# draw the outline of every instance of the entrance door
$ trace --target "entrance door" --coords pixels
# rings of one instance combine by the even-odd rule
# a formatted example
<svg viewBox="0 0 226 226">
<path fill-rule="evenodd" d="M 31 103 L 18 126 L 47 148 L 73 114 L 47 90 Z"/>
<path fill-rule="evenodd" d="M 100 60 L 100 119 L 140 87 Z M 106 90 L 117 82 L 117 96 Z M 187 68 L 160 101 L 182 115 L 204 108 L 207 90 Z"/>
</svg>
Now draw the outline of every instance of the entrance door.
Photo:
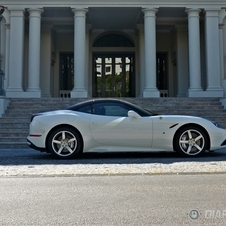
<svg viewBox="0 0 226 226">
<path fill-rule="evenodd" d="M 93 91 L 93 97 L 135 97 L 134 70 L 134 54 L 94 54 L 93 61 L 94 68 L 93 73 L 94 78 Z"/>
</svg>

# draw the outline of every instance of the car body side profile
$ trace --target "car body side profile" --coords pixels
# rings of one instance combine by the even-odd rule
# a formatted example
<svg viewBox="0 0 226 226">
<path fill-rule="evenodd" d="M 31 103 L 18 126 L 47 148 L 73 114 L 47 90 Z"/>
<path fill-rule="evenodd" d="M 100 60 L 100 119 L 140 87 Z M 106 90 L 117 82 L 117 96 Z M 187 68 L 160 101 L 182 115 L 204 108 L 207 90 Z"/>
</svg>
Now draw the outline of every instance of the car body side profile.
<svg viewBox="0 0 226 226">
<path fill-rule="evenodd" d="M 27 138 L 28 144 L 31 148 L 53 154 L 56 157 L 64 159 L 73 158 L 84 152 L 121 152 L 119 151 L 140 152 L 175 151 L 183 156 L 200 156 L 207 150 L 216 150 L 226 147 L 226 130 L 215 123 L 203 118 L 191 116 L 173 115 L 157 115 L 130 103 L 119 99 L 93 99 L 72 106 L 64 110 L 51 111 L 32 115 L 30 125 L 29 134 Z"/>
</svg>

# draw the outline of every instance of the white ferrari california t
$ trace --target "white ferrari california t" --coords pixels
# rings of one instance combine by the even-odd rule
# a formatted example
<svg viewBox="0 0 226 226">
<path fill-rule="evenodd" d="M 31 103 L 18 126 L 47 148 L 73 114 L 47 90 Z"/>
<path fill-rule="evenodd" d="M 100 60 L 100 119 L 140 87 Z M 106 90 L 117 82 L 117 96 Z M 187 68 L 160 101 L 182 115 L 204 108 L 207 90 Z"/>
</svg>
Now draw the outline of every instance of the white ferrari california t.
<svg viewBox="0 0 226 226">
<path fill-rule="evenodd" d="M 207 150 L 216 150 L 226 147 L 226 130 L 222 128 L 217 124 L 206 119 L 198 117 L 177 115 L 157 115 L 130 103 L 119 99 L 93 99 L 73 105 L 64 110 L 51 111 L 32 115 L 30 125 L 29 134 L 27 138 L 28 145 L 32 148 L 52 154 L 56 157 L 64 159 L 73 158 L 84 152 L 113 152 L 126 151 L 130 152 L 175 151 L 184 156 L 200 156 Z"/>
</svg>

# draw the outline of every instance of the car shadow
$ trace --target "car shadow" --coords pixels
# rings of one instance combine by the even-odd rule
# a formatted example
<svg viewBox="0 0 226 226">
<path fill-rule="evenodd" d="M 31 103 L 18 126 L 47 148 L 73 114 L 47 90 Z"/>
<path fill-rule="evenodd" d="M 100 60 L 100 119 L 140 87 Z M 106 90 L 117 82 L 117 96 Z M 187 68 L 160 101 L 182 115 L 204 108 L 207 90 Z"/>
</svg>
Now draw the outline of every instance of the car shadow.
<svg viewBox="0 0 226 226">
<path fill-rule="evenodd" d="M 14 149 L 0 149 L 0 165 L 4 166 L 5 165 L 61 165 L 82 164 L 86 165 L 95 164 L 146 164 L 155 163 L 170 164 L 178 162 L 217 162 L 226 161 L 226 149 L 219 150 L 215 152 L 205 152 L 202 157 L 182 157 L 174 152 L 153 152 L 151 153 L 147 152 L 143 153 L 137 152 L 122 152 L 118 153 L 114 152 L 108 153 L 84 153 L 75 159 L 63 160 L 54 158 L 51 154 L 43 153 L 29 149 L 20 150 Z"/>
</svg>

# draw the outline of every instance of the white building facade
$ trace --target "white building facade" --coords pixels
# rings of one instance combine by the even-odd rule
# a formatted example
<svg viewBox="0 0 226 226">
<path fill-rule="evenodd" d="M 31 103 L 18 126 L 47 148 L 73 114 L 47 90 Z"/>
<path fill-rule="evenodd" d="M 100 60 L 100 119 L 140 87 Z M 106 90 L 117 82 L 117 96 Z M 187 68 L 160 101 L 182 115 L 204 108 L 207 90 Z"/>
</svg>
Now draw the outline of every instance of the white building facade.
<svg viewBox="0 0 226 226">
<path fill-rule="evenodd" d="M 180 0 L 169 1 L 165 0 L 144 0 L 140 1 L 128 0 L 113 1 L 103 0 L 66 0 L 62 1 L 44 0 L 37 1 L 29 0 L 2 0 L 0 4 L 6 7 L 1 19 L 0 36 L 1 69 L 4 73 L 1 79 L 5 97 L 10 98 L 70 97 L 75 98 L 101 97 L 226 97 L 226 5 L 225 0 L 208 1 Z"/>
</svg>

